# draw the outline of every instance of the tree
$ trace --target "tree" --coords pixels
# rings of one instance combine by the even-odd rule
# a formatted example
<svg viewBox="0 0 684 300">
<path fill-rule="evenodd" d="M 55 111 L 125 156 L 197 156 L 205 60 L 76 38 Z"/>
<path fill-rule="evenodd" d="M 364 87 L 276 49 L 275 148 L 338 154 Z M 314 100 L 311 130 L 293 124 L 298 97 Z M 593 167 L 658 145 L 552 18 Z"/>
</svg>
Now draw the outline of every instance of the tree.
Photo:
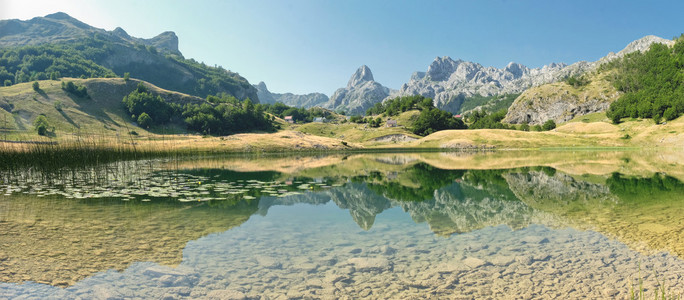
<svg viewBox="0 0 684 300">
<path fill-rule="evenodd" d="M 520 130 L 523 131 L 530 131 L 530 127 L 528 123 L 524 123 L 520 126 Z"/>
<path fill-rule="evenodd" d="M 40 115 L 35 119 L 34 123 L 34 127 L 38 134 L 42 136 L 47 136 L 50 126 L 48 121 L 45 115 Z"/>
<path fill-rule="evenodd" d="M 147 128 L 152 124 L 152 119 L 147 113 L 143 112 L 142 112 L 137 119 L 137 122 L 140 127 Z"/>
<path fill-rule="evenodd" d="M 128 82 L 130 79 L 130 74 L 129 72 L 125 72 L 124 75 L 123 80 L 124 78 L 124 81 Z"/>
<path fill-rule="evenodd" d="M 10 86 L 12 85 L 12 81 L 8 79 L 7 78 L 4 82 L 4 86 Z"/>
<path fill-rule="evenodd" d="M 36 91 L 40 91 L 40 86 L 38 81 L 34 81 L 32 85 L 33 90 Z"/>
<path fill-rule="evenodd" d="M 556 123 L 552 120 L 548 120 L 542 125 L 542 129 L 545 131 L 548 131 L 556 128 Z"/>
<path fill-rule="evenodd" d="M 451 113 L 435 108 L 427 108 L 422 110 L 420 114 L 414 123 L 412 129 L 413 133 L 423 136 L 425 136 L 437 131 L 449 129 L 466 129 L 466 127 L 462 120 L 453 118 Z"/>
</svg>

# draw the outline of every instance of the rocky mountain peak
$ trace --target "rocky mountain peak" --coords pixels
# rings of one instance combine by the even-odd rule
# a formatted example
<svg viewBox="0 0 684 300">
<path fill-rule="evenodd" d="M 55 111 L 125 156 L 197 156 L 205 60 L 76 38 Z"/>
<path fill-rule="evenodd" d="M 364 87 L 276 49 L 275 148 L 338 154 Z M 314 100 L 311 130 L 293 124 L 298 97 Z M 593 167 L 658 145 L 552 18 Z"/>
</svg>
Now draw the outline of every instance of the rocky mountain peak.
<svg viewBox="0 0 684 300">
<path fill-rule="evenodd" d="M 431 64 L 428 68 L 427 72 L 427 76 L 430 80 L 437 81 L 443 81 L 448 79 L 450 75 L 454 72 L 463 61 L 459 59 L 460 60 L 455 61 L 446 55 L 442 57 L 437 57 Z"/>
<path fill-rule="evenodd" d="M 513 62 L 510 62 L 504 69 L 504 71 L 508 72 L 514 75 L 514 78 L 518 78 L 523 76 L 524 74 L 528 69 L 526 66 Z"/>
<path fill-rule="evenodd" d="M 180 53 L 178 49 L 178 44 L 179 40 L 175 32 L 171 31 L 166 31 L 148 40 L 151 44 L 158 48 L 161 48 L 167 50 L 172 53 Z"/>
<path fill-rule="evenodd" d="M 127 39 L 129 39 L 131 38 L 129 34 L 123 29 L 120 27 L 116 27 L 113 31 L 112 33 L 117 36 Z"/>
<path fill-rule="evenodd" d="M 648 35 L 632 42 L 627 45 L 624 49 L 617 53 L 618 57 L 621 57 L 629 53 L 638 51 L 643 52 L 649 49 L 652 44 L 657 43 L 664 44 L 670 46 L 674 45 L 674 41 L 666 39 L 656 36 L 652 35 Z"/>
<path fill-rule="evenodd" d="M 61 20 L 75 19 L 66 13 L 62 12 L 57 12 L 55 13 L 46 15 L 45 18 L 60 20 Z"/>
<path fill-rule="evenodd" d="M 347 85 L 348 88 L 354 87 L 361 84 L 366 83 L 364 82 L 374 81 L 374 79 L 371 70 L 365 65 L 360 66 L 357 70 L 352 76 L 349 81 Z"/>
</svg>

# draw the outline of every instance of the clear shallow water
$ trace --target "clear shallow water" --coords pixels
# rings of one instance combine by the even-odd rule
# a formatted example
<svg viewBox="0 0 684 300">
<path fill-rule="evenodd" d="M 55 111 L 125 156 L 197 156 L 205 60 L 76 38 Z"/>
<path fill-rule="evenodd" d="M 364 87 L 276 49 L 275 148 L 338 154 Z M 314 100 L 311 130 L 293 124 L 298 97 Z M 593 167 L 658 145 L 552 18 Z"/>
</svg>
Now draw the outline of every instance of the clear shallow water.
<svg viewBox="0 0 684 300">
<path fill-rule="evenodd" d="M 684 261 L 679 258 L 682 227 L 681 181 L 663 174 L 643 177 L 621 175 L 587 176 L 563 173 L 550 168 L 526 168 L 506 170 L 445 170 L 408 159 L 367 156 L 288 173 L 259 170 L 243 173 L 220 167 L 197 164 L 200 168 L 179 167 L 169 170 L 159 164 L 135 168 L 136 172 L 113 172 L 105 177 L 77 175 L 78 180 L 58 178 L 62 185 L 47 184 L 43 175 L 5 176 L 3 190 L 10 195 L 0 197 L 0 267 L 0 295 L 9 298 L 220 298 L 453 298 L 624 298 L 640 274 L 645 279 L 648 292 L 652 292 L 656 277 L 677 293 L 684 289 Z M 82 197 L 65 198 L 76 189 Z"/>
</svg>

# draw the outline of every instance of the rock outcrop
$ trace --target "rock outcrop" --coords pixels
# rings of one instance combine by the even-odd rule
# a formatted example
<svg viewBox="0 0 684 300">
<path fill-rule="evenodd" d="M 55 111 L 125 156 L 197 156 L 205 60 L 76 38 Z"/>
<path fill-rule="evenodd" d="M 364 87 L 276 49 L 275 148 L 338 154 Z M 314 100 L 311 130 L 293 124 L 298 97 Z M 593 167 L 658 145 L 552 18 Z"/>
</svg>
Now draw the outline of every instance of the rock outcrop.
<svg viewBox="0 0 684 300">
<path fill-rule="evenodd" d="M 549 120 L 553 120 L 557 123 L 566 122 L 576 117 L 590 113 L 606 111 L 612 102 L 618 99 L 621 95 L 609 81 L 606 74 L 594 72 L 588 72 L 595 70 L 601 65 L 620 58 L 629 53 L 648 50 L 653 43 L 660 43 L 670 46 L 675 42 L 654 36 L 647 36 L 629 44 L 622 50 L 617 53 L 611 53 L 597 61 L 586 64 L 587 68 L 581 68 L 585 71 L 583 77 L 590 82 L 586 86 L 574 87 L 562 82 L 554 82 L 531 88 L 522 93 L 511 106 L 503 122 L 513 124 L 527 123 L 532 124 L 541 124 Z"/>
<path fill-rule="evenodd" d="M 323 107 L 329 109 L 337 111 L 341 110 L 351 115 L 364 115 L 366 110 L 386 98 L 390 94 L 390 90 L 374 80 L 371 70 L 367 66 L 363 65 L 351 77 L 346 87 L 336 90 L 328 102 L 323 105 Z"/>
<path fill-rule="evenodd" d="M 260 102 L 271 104 L 278 102 L 285 104 L 289 106 L 308 108 L 320 106 L 329 101 L 327 95 L 320 93 L 312 93 L 301 95 L 289 93 L 273 93 L 269 91 L 264 82 L 259 82 L 259 84 L 255 85 Z"/>
</svg>

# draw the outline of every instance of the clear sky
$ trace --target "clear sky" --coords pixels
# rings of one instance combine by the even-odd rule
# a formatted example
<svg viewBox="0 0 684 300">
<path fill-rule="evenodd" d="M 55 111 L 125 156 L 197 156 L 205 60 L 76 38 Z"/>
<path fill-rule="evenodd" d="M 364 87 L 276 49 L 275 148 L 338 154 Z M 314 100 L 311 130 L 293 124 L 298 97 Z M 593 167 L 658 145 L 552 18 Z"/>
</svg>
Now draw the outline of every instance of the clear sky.
<svg viewBox="0 0 684 300">
<path fill-rule="evenodd" d="M 376 81 L 395 89 L 408 80 L 414 71 L 425 71 L 436 56 L 448 56 L 500 68 L 513 61 L 532 67 L 539 67 L 552 62 L 572 63 L 583 60 L 594 61 L 611 51 L 617 52 L 633 40 L 651 34 L 670 39 L 684 32 L 684 1 L 575 0 L 571 1 L 480 0 L 472 1 L 337 0 L 237 0 L 233 1 L 117 0 L 58 1 L 0 0 L 0 19 L 26 19 L 62 11 L 92 26 L 109 30 L 120 26 L 132 36 L 150 38 L 164 31 L 173 31 L 179 36 L 179 48 L 186 58 L 192 58 L 210 65 L 218 65 L 239 73 L 254 84 L 264 81 L 272 92 L 288 92 L 299 93 L 320 92 L 330 95 L 338 88 L 345 86 L 352 73 L 363 63 L 371 68 Z"/>
</svg>

